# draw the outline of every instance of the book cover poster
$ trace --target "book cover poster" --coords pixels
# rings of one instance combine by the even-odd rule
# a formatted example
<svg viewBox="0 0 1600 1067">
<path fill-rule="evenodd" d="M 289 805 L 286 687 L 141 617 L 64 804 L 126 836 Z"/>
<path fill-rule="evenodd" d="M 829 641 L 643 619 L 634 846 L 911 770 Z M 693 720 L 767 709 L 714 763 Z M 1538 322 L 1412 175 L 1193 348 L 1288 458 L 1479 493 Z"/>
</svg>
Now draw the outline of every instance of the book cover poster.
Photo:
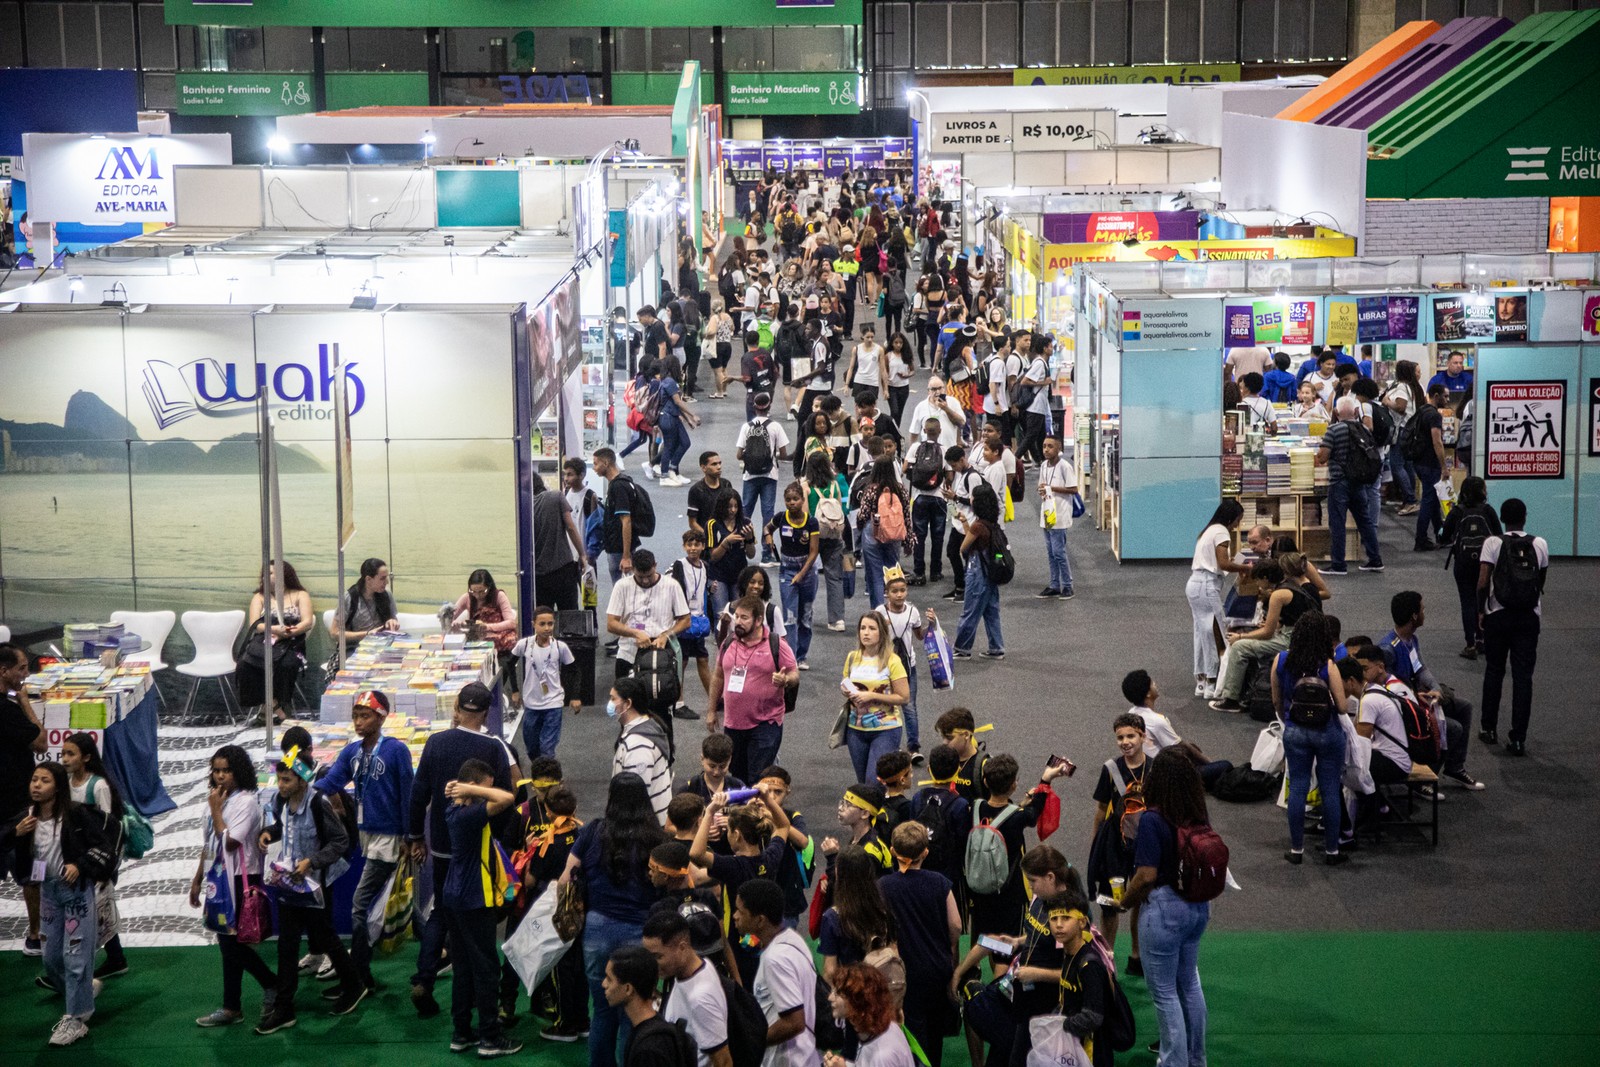
<svg viewBox="0 0 1600 1067">
<path fill-rule="evenodd" d="M 1432 300 L 1434 340 L 1438 342 L 1450 342 L 1466 340 L 1466 318 L 1463 298 L 1456 296 L 1435 296 Z"/>
<path fill-rule="evenodd" d="M 1494 297 L 1494 339 L 1499 342 L 1516 342 L 1528 340 L 1528 299 L 1526 294 L 1502 294 Z"/>
</svg>

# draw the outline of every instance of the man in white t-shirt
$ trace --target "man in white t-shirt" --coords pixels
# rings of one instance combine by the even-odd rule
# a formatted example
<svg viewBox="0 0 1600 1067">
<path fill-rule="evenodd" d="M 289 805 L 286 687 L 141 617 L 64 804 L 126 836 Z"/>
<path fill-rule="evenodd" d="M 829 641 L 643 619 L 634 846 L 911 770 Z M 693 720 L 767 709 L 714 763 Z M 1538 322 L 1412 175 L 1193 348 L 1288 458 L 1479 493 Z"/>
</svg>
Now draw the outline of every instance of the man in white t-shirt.
<svg viewBox="0 0 1600 1067">
<path fill-rule="evenodd" d="M 755 329 L 756 319 L 761 307 L 763 291 L 763 287 L 769 280 L 766 275 L 762 275 L 758 278 L 752 278 L 748 280 L 744 290 L 742 306 L 743 310 L 743 330 L 747 332 Z"/>
<path fill-rule="evenodd" d="M 1486 537 L 1481 551 L 1477 597 L 1486 658 L 1479 739 L 1488 744 L 1495 743 L 1501 697 L 1508 658 L 1512 677 L 1512 723 L 1505 743 L 1508 753 L 1523 757 L 1532 703 L 1533 675 L 1542 620 L 1542 597 L 1549 566 L 1549 547 L 1544 538 L 1526 534 L 1527 506 L 1520 498 L 1509 498 L 1500 505 L 1499 514 L 1504 535 Z"/>
<path fill-rule="evenodd" d="M 1264 347 L 1257 346 L 1232 349 L 1225 361 L 1233 380 L 1237 382 L 1242 380 L 1246 374 L 1255 373 L 1264 376 L 1273 366 L 1272 353 Z"/>
<path fill-rule="evenodd" d="M 777 475 L 780 464 L 788 459 L 790 442 L 786 431 L 782 425 L 770 419 L 771 395 L 762 392 L 754 398 L 755 416 L 741 427 L 736 440 L 736 456 L 741 468 L 743 512 L 748 519 L 754 519 L 756 504 L 760 503 L 762 528 L 768 525 L 777 511 Z M 763 549 L 764 562 L 775 559 L 770 550 Z M 751 444 L 753 434 L 757 439 L 757 444 Z"/>
<path fill-rule="evenodd" d="M 816 1067 L 819 1058 L 814 1039 L 817 975 L 809 945 L 794 931 L 783 926 L 783 891 L 776 882 L 764 877 L 746 880 L 738 889 L 732 918 L 738 934 L 754 938 L 762 956 L 751 989 L 768 1022 L 768 1045 L 762 1067 Z"/>
<path fill-rule="evenodd" d="M 1158 688 L 1148 672 L 1142 669 L 1136 669 L 1125 676 L 1122 682 L 1122 693 L 1130 703 L 1129 711 L 1140 717 L 1145 724 L 1144 752 L 1148 758 L 1154 758 L 1162 749 L 1178 743 L 1182 740 L 1167 716 L 1155 710 L 1154 705 L 1159 696 Z"/>
<path fill-rule="evenodd" d="M 676 581 L 665 581 L 657 569 L 654 554 L 646 549 L 637 549 L 633 554 L 633 571 L 614 582 L 607 607 L 607 631 L 619 638 L 616 659 L 616 677 L 625 677 L 630 674 L 640 646 L 666 648 L 671 637 L 686 629 L 690 622 L 690 611 L 683 588 Z"/>
<path fill-rule="evenodd" d="M 652 914 L 643 927 L 642 944 L 656 959 L 662 976 L 673 981 L 672 989 L 661 1014 L 668 1022 L 681 1025 L 697 1048 L 697 1067 L 732 1067 L 733 1061 L 729 1045 L 727 1001 L 716 969 L 693 950 L 689 922 L 675 909 L 664 909 Z"/>
<path fill-rule="evenodd" d="M 981 439 L 975 443 L 969 451 L 970 466 L 992 484 L 1003 505 L 1005 498 L 1005 489 L 1015 476 L 1017 468 L 1017 458 L 1010 448 L 1005 446 L 1000 427 L 994 423 L 989 423 L 984 426 Z"/>
<path fill-rule="evenodd" d="M 988 392 L 982 399 L 982 407 L 986 423 L 993 422 L 999 427 L 1003 441 L 1011 439 L 1011 420 L 1010 416 L 1011 400 L 1008 379 L 1008 360 L 1011 356 L 1009 340 L 1003 339 L 1000 346 L 991 352 L 985 359 L 985 373 L 988 378 Z"/>
<path fill-rule="evenodd" d="M 1405 744 L 1407 733 L 1395 697 L 1416 701 L 1416 694 L 1388 670 L 1382 649 L 1374 644 L 1357 647 L 1352 654 L 1363 669 L 1364 690 L 1360 698 L 1356 731 L 1372 741 L 1371 776 L 1376 784 L 1396 784 L 1406 781 L 1414 763 Z"/>
<path fill-rule="evenodd" d="M 939 441 L 947 449 L 960 443 L 962 427 L 966 425 L 967 417 L 959 402 L 948 394 L 945 380 L 937 374 L 930 377 L 927 395 L 913 410 L 908 427 L 917 434 L 929 418 L 937 418 L 941 424 Z"/>
<path fill-rule="evenodd" d="M 1055 598 L 1067 600 L 1074 596 L 1070 563 L 1068 557 L 1066 531 L 1071 526 L 1073 504 L 1079 493 L 1076 474 L 1072 466 L 1061 454 L 1061 441 L 1049 436 L 1043 443 L 1043 461 L 1039 469 L 1040 525 L 1043 532 L 1049 565 L 1050 580 L 1048 585 L 1035 596 L 1042 599 Z"/>
<path fill-rule="evenodd" d="M 1015 400 L 1021 422 L 1017 437 L 1017 454 L 1038 464 L 1044 461 L 1043 445 L 1047 434 L 1049 409 L 1049 361 L 1053 340 L 1047 335 L 1042 335 L 1032 343 L 1029 361 L 1016 385 Z"/>
</svg>

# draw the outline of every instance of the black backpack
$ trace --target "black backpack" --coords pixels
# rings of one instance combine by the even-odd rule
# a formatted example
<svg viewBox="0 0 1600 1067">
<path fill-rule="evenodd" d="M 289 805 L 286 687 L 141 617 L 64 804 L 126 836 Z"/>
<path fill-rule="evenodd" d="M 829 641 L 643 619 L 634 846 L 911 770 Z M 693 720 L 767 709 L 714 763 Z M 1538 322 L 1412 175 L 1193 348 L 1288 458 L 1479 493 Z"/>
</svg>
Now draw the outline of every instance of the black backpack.
<svg viewBox="0 0 1600 1067">
<path fill-rule="evenodd" d="M 752 396 L 761 393 L 771 393 L 774 386 L 773 357 L 765 352 L 758 351 L 752 354 L 754 366 L 748 388 Z"/>
<path fill-rule="evenodd" d="M 1116 1052 L 1125 1052 L 1133 1047 L 1136 1037 L 1136 1025 L 1131 1007 L 1113 968 L 1108 968 L 1108 980 L 1114 992 L 1097 1035 Z M 1092 952 L 1098 956 L 1095 946 L 1091 945 L 1077 953 L 1071 966 L 1080 989 L 1082 986 L 1082 970 L 1087 966 Z"/>
<path fill-rule="evenodd" d="M 634 504 L 631 514 L 632 525 L 634 534 L 641 538 L 652 536 L 656 529 L 656 517 L 651 499 L 645 489 L 629 479 L 634 488 Z"/>
<path fill-rule="evenodd" d="M 928 795 L 920 812 L 913 819 L 928 830 L 928 856 L 924 863 L 925 869 L 946 873 L 956 869 L 958 865 L 958 854 L 955 849 L 955 834 L 951 829 L 949 808 L 959 795 L 943 789 Z"/>
<path fill-rule="evenodd" d="M 91 804 L 75 805 L 70 811 L 70 817 L 76 820 L 75 830 L 79 832 L 83 848 L 77 863 L 83 876 L 94 882 L 106 882 L 116 874 L 122 853 L 122 832 L 120 820 Z"/>
<path fill-rule="evenodd" d="M 1343 471 L 1346 482 L 1355 485 L 1366 485 L 1376 481 L 1382 471 L 1382 459 L 1372 433 L 1357 420 L 1346 421 L 1348 439 L 1346 452 L 1343 462 Z"/>
<path fill-rule="evenodd" d="M 1309 729 L 1318 730 L 1326 728 L 1336 711 L 1331 690 L 1327 682 L 1318 675 L 1308 675 L 1295 681 L 1289 696 L 1287 718 L 1290 723 Z"/>
<path fill-rule="evenodd" d="M 763 1011 L 752 993 L 725 975 L 719 975 L 727 1007 L 727 1026 L 728 1044 L 733 1067 L 760 1067 L 765 1054 L 768 1025 Z"/>
<path fill-rule="evenodd" d="M 1492 576 L 1493 597 L 1503 609 L 1530 610 L 1538 606 L 1540 598 L 1539 565 L 1533 538 L 1529 535 L 1507 533 L 1502 536 L 1502 543 Z"/>
<path fill-rule="evenodd" d="M 774 461 L 769 422 L 765 417 L 759 417 L 752 422 L 743 447 L 742 461 L 746 474 L 750 476 L 768 476 L 773 469 Z"/>
<path fill-rule="evenodd" d="M 1493 532 L 1486 516 L 1480 513 L 1472 512 L 1463 515 L 1457 527 L 1455 538 L 1446 559 L 1447 566 L 1453 561 L 1456 572 L 1476 576 L 1481 560 L 1481 553 L 1484 542 Z"/>
<path fill-rule="evenodd" d="M 1281 785 L 1281 776 L 1254 769 L 1248 766 L 1235 766 L 1223 772 L 1217 779 L 1210 790 L 1213 796 L 1222 801 L 1236 803 L 1247 803 L 1270 799 L 1278 793 Z"/>
<path fill-rule="evenodd" d="M 655 511 L 648 495 L 635 481 L 625 475 L 618 475 L 614 481 L 623 482 L 631 489 L 632 505 L 629 513 L 634 537 L 640 539 L 653 535 L 656 523 Z M 602 522 L 602 539 L 607 552 L 621 552 L 633 546 L 623 546 L 620 517 L 612 509 L 611 505 L 617 487 L 613 485 L 607 495 Z"/>
<path fill-rule="evenodd" d="M 637 649 L 632 675 L 646 684 L 652 706 L 665 707 L 675 703 L 681 693 L 681 684 L 678 676 L 676 660 L 672 648 Z"/>
<path fill-rule="evenodd" d="M 1430 404 L 1424 403 L 1419 408 L 1416 414 L 1408 423 L 1402 435 L 1401 447 L 1403 456 L 1410 461 L 1421 461 L 1434 456 L 1431 431 L 1424 431 L 1422 427 L 1424 411 L 1437 410 Z"/>
<path fill-rule="evenodd" d="M 924 441 L 919 444 L 909 472 L 911 484 L 919 490 L 932 490 L 938 486 L 942 478 L 944 460 L 942 447 L 939 442 Z"/>
<path fill-rule="evenodd" d="M 1015 576 L 1015 559 L 1009 547 L 1005 531 L 998 525 L 991 525 L 987 545 L 982 551 L 981 564 L 985 575 L 993 585 L 1002 586 L 1010 583 Z"/>
<path fill-rule="evenodd" d="M 1389 445 L 1393 442 L 1394 434 L 1394 424 L 1392 416 L 1386 406 L 1378 402 L 1373 402 L 1371 406 L 1372 430 L 1371 432 L 1375 442 L 1379 447 Z"/>
</svg>

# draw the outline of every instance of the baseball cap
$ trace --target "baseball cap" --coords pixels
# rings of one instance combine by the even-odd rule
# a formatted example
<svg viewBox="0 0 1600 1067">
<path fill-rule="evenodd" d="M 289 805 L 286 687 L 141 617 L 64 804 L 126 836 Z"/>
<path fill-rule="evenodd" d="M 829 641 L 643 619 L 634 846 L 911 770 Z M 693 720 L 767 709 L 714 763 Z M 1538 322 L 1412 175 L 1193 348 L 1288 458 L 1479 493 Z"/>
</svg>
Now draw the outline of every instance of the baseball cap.
<svg viewBox="0 0 1600 1067">
<path fill-rule="evenodd" d="M 770 408 L 772 399 L 769 393 L 763 392 L 757 394 L 754 399 L 754 405 L 757 410 L 765 410 Z"/>
<path fill-rule="evenodd" d="M 474 682 L 468 684 L 458 693 L 457 704 L 459 710 L 477 713 L 485 712 L 489 709 L 492 699 L 492 695 L 487 687 L 480 683 Z"/>
<path fill-rule="evenodd" d="M 679 905 L 679 914 L 688 922 L 691 947 L 696 954 L 703 957 L 713 956 L 722 952 L 724 948 L 724 941 L 720 919 L 706 904 L 691 901 Z"/>
</svg>

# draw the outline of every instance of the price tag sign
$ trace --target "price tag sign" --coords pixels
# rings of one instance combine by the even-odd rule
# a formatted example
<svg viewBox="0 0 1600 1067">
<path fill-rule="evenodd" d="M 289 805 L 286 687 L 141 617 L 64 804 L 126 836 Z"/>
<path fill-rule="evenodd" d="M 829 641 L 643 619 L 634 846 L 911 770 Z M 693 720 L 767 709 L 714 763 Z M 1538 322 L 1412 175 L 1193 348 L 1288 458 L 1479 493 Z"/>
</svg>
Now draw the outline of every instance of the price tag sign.
<svg viewBox="0 0 1600 1067">
<path fill-rule="evenodd" d="M 1115 123 L 1116 113 L 1114 109 L 1022 112 L 1013 116 L 1014 151 L 1033 151 L 1088 150 L 1115 143 Z"/>
</svg>

